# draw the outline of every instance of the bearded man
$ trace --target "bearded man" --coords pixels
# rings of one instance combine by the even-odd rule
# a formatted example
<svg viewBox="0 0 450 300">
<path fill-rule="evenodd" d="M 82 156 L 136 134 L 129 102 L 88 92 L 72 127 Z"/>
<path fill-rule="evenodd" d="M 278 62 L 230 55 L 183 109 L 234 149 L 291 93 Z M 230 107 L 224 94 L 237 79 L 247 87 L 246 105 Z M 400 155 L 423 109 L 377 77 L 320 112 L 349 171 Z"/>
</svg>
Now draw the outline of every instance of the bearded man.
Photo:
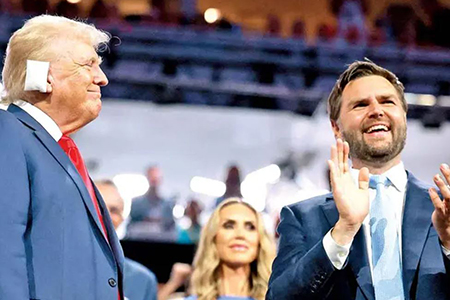
<svg viewBox="0 0 450 300">
<path fill-rule="evenodd" d="M 329 300 L 366 299 L 386 300 L 391 299 L 450 299 L 450 189 L 450 169 L 445 163 L 440 166 L 443 177 L 436 175 L 433 179 L 440 193 L 416 179 L 410 172 L 406 171 L 401 159 L 401 153 L 405 145 L 407 104 L 404 97 L 404 87 L 393 73 L 369 61 L 356 61 L 341 74 L 328 99 L 328 111 L 333 131 L 337 141 L 331 148 L 331 158 L 328 162 L 332 193 L 314 198 L 283 208 L 278 229 L 280 236 L 279 252 L 274 264 L 266 299 L 325 299 Z M 350 168 L 349 157 L 352 163 Z"/>
</svg>

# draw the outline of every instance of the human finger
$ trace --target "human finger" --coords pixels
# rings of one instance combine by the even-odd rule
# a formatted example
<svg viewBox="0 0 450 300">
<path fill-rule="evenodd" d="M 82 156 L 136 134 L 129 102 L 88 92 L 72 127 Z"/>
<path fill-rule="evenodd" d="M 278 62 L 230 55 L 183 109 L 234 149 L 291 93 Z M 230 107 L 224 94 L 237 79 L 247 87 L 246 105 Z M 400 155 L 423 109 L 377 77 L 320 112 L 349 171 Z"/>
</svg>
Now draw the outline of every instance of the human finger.
<svg viewBox="0 0 450 300">
<path fill-rule="evenodd" d="M 348 172 L 349 170 L 349 145 L 347 141 L 345 141 L 344 144 L 344 172 Z"/>
<path fill-rule="evenodd" d="M 444 206 L 443 202 L 440 198 L 438 193 L 437 193 L 436 189 L 432 187 L 428 190 L 430 198 L 436 210 L 439 214 L 443 214 L 444 212 Z"/>
<path fill-rule="evenodd" d="M 334 164 L 336 167 L 338 164 L 338 160 L 337 149 L 337 145 L 335 144 L 331 146 L 331 150 L 330 159 Z"/>
<path fill-rule="evenodd" d="M 447 185 L 439 174 L 436 174 L 433 179 L 435 183 L 438 187 L 441 193 L 441 194 L 446 201 L 450 201 L 450 190 L 448 185 Z"/>
<path fill-rule="evenodd" d="M 341 139 L 337 139 L 337 145 L 338 163 L 338 167 L 341 173 L 344 172 L 344 144 L 342 140 Z"/>
<path fill-rule="evenodd" d="M 328 160 L 327 162 L 328 164 L 330 175 L 330 185 L 332 188 L 333 191 L 336 184 L 336 169 L 335 164 L 332 160 Z"/>
<path fill-rule="evenodd" d="M 369 172 L 368 168 L 364 167 L 360 169 L 358 179 L 359 188 L 364 190 L 368 190 L 369 186 Z"/>
<path fill-rule="evenodd" d="M 445 179 L 447 185 L 449 185 L 450 183 L 450 169 L 448 165 L 444 163 L 440 165 L 440 170 Z"/>
</svg>

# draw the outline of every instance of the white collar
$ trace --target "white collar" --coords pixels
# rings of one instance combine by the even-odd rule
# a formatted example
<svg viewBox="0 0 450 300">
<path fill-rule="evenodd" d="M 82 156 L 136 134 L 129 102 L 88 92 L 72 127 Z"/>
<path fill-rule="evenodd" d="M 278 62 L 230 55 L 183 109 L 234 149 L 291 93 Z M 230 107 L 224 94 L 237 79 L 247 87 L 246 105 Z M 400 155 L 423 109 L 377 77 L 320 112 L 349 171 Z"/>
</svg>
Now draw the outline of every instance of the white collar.
<svg viewBox="0 0 450 300">
<path fill-rule="evenodd" d="M 12 103 L 17 106 L 18 106 L 26 112 L 42 126 L 52 137 L 55 141 L 59 141 L 62 136 L 62 132 L 54 120 L 44 112 L 35 106 L 28 102 L 21 100 L 16 100 Z"/>
<path fill-rule="evenodd" d="M 407 175 L 403 162 L 400 162 L 400 163 L 394 166 L 384 173 L 380 175 L 382 175 L 386 176 L 390 181 L 395 188 L 400 192 L 404 192 L 406 190 L 407 180 Z M 352 176 L 357 184 L 358 179 L 359 171 L 358 169 L 353 169 L 353 167 L 350 171 Z"/>
</svg>

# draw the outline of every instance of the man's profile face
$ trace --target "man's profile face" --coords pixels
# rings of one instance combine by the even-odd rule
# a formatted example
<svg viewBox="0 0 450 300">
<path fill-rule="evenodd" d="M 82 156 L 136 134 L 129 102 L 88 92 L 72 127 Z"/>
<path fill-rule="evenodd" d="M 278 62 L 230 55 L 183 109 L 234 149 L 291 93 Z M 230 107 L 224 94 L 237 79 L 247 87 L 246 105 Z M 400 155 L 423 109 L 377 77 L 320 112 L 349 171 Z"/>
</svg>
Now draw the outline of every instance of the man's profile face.
<svg viewBox="0 0 450 300">
<path fill-rule="evenodd" d="M 373 75 L 359 78 L 352 81 L 344 88 L 342 95 L 341 109 L 338 121 L 333 124 L 333 129 L 336 136 L 342 138 L 349 143 L 350 149 L 350 155 L 352 159 L 357 159 L 368 162 L 373 162 L 384 163 L 400 157 L 400 153 L 404 146 L 406 138 L 406 113 L 403 108 L 401 100 L 394 86 L 386 79 L 380 76 Z"/>
<path fill-rule="evenodd" d="M 63 115 L 69 115 L 67 121 L 71 121 L 76 120 L 84 125 L 95 119 L 98 115 L 101 109 L 101 94 L 100 87 L 107 85 L 108 81 L 100 66 L 101 60 L 98 56 L 94 48 L 88 43 L 81 41 L 69 40 L 55 43 L 54 47 L 58 47 L 57 53 L 61 53 L 59 57 L 56 61 L 51 63 L 50 67 L 53 80 L 52 105 L 56 105 Z"/>
<path fill-rule="evenodd" d="M 106 205 L 113 223 L 114 227 L 117 229 L 124 219 L 123 216 L 124 207 L 124 203 L 116 187 L 112 185 L 108 184 L 96 184 L 97 187 Z"/>
</svg>

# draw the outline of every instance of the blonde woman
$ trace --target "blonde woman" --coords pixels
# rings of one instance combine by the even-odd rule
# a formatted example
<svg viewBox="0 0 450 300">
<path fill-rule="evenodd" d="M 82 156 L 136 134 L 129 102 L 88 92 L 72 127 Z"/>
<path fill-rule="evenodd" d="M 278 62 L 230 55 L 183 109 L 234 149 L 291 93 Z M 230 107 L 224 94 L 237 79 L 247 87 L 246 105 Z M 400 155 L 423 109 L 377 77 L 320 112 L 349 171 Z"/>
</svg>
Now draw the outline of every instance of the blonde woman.
<svg viewBox="0 0 450 300">
<path fill-rule="evenodd" d="M 265 229 L 260 215 L 248 204 L 237 198 L 230 198 L 220 203 L 202 230 L 199 246 L 194 259 L 194 270 L 190 284 L 190 291 L 192 295 L 185 300 L 264 300 L 271 271 L 271 265 L 275 255 L 275 246 Z"/>
</svg>

